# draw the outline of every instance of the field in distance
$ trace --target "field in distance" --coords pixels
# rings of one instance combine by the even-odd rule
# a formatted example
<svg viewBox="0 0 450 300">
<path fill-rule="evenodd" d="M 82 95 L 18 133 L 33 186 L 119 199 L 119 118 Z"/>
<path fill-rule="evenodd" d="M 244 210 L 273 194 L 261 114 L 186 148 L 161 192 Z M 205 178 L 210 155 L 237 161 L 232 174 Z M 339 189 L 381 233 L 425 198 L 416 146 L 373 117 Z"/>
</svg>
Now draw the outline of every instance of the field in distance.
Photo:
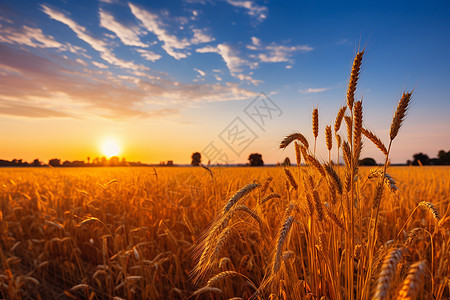
<svg viewBox="0 0 450 300">
<path fill-rule="evenodd" d="M 295 299 L 325 295 L 332 299 L 346 299 L 346 273 L 353 272 L 355 295 L 377 296 L 386 287 L 386 299 L 414 291 L 414 284 L 420 286 L 413 297 L 443 299 L 450 297 L 450 233 L 449 229 L 450 167 L 389 167 L 390 181 L 386 183 L 377 220 L 377 239 L 370 239 L 362 228 L 370 227 L 372 201 L 377 191 L 377 171 L 361 167 L 357 176 L 354 206 L 354 241 L 346 239 L 350 227 L 342 208 L 347 198 L 338 195 L 333 199 L 326 181 L 320 173 L 310 167 L 289 167 L 287 173 L 282 167 L 238 168 L 165 167 L 161 168 L 88 168 L 60 169 L 0 168 L 0 297 L 10 299 L 147 299 L 205 299 L 254 298 Z M 351 270 L 342 258 L 349 253 L 349 245 L 354 245 Z M 369 270 L 363 268 L 369 259 L 367 247 L 375 247 Z M 340 176 L 343 168 L 334 168 Z"/>
</svg>

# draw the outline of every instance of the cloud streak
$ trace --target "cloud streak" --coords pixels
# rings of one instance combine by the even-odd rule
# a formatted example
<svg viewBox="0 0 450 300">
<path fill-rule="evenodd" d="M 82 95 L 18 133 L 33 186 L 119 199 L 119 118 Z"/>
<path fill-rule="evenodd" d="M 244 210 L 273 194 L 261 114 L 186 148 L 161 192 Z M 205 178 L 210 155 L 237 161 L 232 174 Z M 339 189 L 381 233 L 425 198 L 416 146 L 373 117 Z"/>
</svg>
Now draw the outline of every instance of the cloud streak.
<svg viewBox="0 0 450 300">
<path fill-rule="evenodd" d="M 245 9 L 249 15 L 256 18 L 257 20 L 262 21 L 266 19 L 267 17 L 268 11 L 267 7 L 258 5 L 253 1 L 248 0 L 242 1 L 244 0 L 226 0 L 227 3 L 235 7 Z"/>
<path fill-rule="evenodd" d="M 181 50 L 191 45 L 187 39 L 178 39 L 176 36 L 169 33 L 164 29 L 165 25 L 163 23 L 156 14 L 154 14 L 133 4 L 129 3 L 129 6 L 133 14 L 142 24 L 144 28 L 153 33 L 157 36 L 158 40 L 160 40 L 163 44 L 162 48 L 166 51 L 167 54 L 178 60 L 184 58 L 186 58 L 188 54 L 185 52 L 180 52 L 176 50 Z"/>
<path fill-rule="evenodd" d="M 13 49 L 4 45 L 0 45 L 0 68 L 3 70 L 0 75 L 0 114 L 9 115 L 35 117 L 109 118 L 118 120 L 136 117 L 142 118 L 176 116 L 188 103 L 226 101 L 247 99 L 253 97 L 255 93 L 239 87 L 237 84 L 188 84 L 162 78 L 153 80 L 132 76 L 117 76 L 107 71 L 99 70 L 90 70 L 81 66 L 83 69 L 79 71 L 69 68 L 72 62 L 68 60 L 53 61 L 36 55 L 28 51 Z"/>
<path fill-rule="evenodd" d="M 66 25 L 76 34 L 78 38 L 82 40 L 91 46 L 95 50 L 99 52 L 102 59 L 109 63 L 126 69 L 141 70 L 148 70 L 148 68 L 143 66 L 137 65 L 132 62 L 126 61 L 116 57 L 109 49 L 104 41 L 95 38 L 88 33 L 86 28 L 78 24 L 64 14 L 45 5 L 42 5 L 42 11 L 47 14 L 50 18 L 54 20 L 62 23 Z"/>
<path fill-rule="evenodd" d="M 125 26 L 115 20 L 115 18 L 109 13 L 101 9 L 100 9 L 99 13 L 100 21 L 100 26 L 112 32 L 121 40 L 124 45 L 142 47 L 144 48 L 148 46 L 142 42 L 138 36 L 139 32 L 138 28 L 134 26 Z"/>
</svg>

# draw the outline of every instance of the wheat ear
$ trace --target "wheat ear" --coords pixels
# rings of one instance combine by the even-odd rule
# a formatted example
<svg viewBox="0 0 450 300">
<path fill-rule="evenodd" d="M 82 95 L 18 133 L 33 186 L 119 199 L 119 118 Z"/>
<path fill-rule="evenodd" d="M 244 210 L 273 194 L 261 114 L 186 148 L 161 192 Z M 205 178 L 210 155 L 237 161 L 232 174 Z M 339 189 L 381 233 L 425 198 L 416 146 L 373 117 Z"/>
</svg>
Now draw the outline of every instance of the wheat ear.
<svg viewBox="0 0 450 300">
<path fill-rule="evenodd" d="M 293 176 L 290 170 L 285 168 L 284 167 L 284 171 L 288 180 L 292 187 L 296 190 L 298 189 L 298 185 Z"/>
<path fill-rule="evenodd" d="M 382 141 L 372 132 L 364 128 L 362 128 L 362 131 L 363 135 L 367 137 L 386 157 L 388 154 L 388 153 L 386 148 Z"/>
<path fill-rule="evenodd" d="M 306 138 L 300 133 L 292 133 L 284 138 L 281 142 L 279 146 L 280 149 L 284 149 L 292 142 L 296 140 L 300 141 L 306 148 L 309 148 L 309 144 Z"/>
<path fill-rule="evenodd" d="M 389 253 L 384 260 L 377 282 L 374 298 L 372 299 L 380 300 L 385 299 L 389 299 L 391 284 L 394 278 L 397 266 L 401 259 L 403 255 L 403 249 L 392 249 Z"/>
<path fill-rule="evenodd" d="M 335 124 L 334 123 L 334 128 L 335 134 L 339 131 L 342 121 L 343 118 L 347 107 L 346 106 L 342 106 L 344 107 L 341 107 L 336 117 Z"/>
<path fill-rule="evenodd" d="M 390 141 L 394 140 L 397 135 L 406 115 L 411 98 L 412 92 L 406 93 L 404 92 L 399 102 L 395 113 L 392 122 L 390 130 Z"/>
<path fill-rule="evenodd" d="M 279 235 L 276 247 L 276 251 L 274 259 L 273 268 L 272 270 L 274 274 L 278 272 L 281 266 L 281 264 L 282 248 L 288 235 L 291 228 L 294 220 L 294 216 L 289 216 L 284 222 Z"/>
<path fill-rule="evenodd" d="M 356 89 L 358 79 L 362 61 L 364 51 L 360 51 L 362 52 L 357 53 L 354 59 L 350 78 L 349 83 L 347 94 L 347 105 L 351 111 L 353 107 L 354 97 L 354 96 Z"/>
<path fill-rule="evenodd" d="M 259 186 L 260 185 L 256 183 L 252 183 L 247 185 L 232 196 L 224 207 L 223 210 L 223 214 L 227 213 L 233 206 L 235 203 L 253 190 Z"/>
<path fill-rule="evenodd" d="M 397 299 L 406 300 L 412 300 L 416 299 L 420 290 L 422 290 L 423 281 L 425 276 L 425 272 L 427 267 L 425 260 L 414 263 L 411 265 L 406 278 L 403 282 L 399 295 Z"/>
</svg>

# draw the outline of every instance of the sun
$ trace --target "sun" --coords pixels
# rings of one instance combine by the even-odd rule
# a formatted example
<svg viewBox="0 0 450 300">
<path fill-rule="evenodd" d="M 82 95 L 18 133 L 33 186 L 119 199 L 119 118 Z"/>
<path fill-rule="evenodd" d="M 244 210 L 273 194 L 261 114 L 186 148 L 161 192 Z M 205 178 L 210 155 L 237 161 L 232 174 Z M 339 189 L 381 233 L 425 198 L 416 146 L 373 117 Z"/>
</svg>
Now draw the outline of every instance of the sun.
<svg viewBox="0 0 450 300">
<path fill-rule="evenodd" d="M 114 156 L 118 156 L 120 152 L 120 148 L 119 144 L 117 140 L 113 138 L 108 138 L 104 140 L 103 140 L 101 144 L 101 150 L 102 154 L 108 158 L 110 158 Z"/>
</svg>

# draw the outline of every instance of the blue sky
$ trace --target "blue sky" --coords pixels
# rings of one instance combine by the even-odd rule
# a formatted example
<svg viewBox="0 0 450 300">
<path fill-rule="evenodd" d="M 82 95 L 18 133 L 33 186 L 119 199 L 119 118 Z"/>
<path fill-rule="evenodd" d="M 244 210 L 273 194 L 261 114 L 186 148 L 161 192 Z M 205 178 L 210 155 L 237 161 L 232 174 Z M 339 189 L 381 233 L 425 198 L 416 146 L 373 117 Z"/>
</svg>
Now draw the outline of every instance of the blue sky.
<svg viewBox="0 0 450 300">
<path fill-rule="evenodd" d="M 363 98 L 364 125 L 375 132 L 386 142 L 392 115 L 402 92 L 414 89 L 413 105 L 405 125 L 393 147 L 392 162 L 404 162 L 419 150 L 434 157 L 440 149 L 450 150 L 449 115 L 450 75 L 450 25 L 448 1 L 384 1 L 370 2 L 304 1 L 245 1 L 237 0 L 126 1 L 105 0 L 101 1 L 0 1 L 0 124 L 7 144 L 0 152 L 0 158 L 82 159 L 102 155 L 98 151 L 100 140 L 110 137 L 116 139 L 127 159 L 151 162 L 172 159 L 177 163 L 189 163 L 191 152 L 204 150 L 212 143 L 232 162 L 245 162 L 251 152 L 260 152 L 267 163 L 282 161 L 286 155 L 294 158 L 291 150 L 281 151 L 276 148 L 283 136 L 293 131 L 300 131 L 311 138 L 311 111 L 318 106 L 321 123 L 318 148 L 324 148 L 323 133 L 325 126 L 332 123 L 340 106 L 345 104 L 346 89 L 353 57 L 361 49 L 366 50 L 356 98 Z M 237 151 L 219 136 L 238 117 L 256 137 L 241 151 Z M 261 128 L 247 113 L 245 109 L 263 91 L 279 109 Z M 367 142 L 362 156 L 371 156 L 380 161 L 382 156 Z M 327 158 L 326 151 L 318 153 Z"/>
</svg>

